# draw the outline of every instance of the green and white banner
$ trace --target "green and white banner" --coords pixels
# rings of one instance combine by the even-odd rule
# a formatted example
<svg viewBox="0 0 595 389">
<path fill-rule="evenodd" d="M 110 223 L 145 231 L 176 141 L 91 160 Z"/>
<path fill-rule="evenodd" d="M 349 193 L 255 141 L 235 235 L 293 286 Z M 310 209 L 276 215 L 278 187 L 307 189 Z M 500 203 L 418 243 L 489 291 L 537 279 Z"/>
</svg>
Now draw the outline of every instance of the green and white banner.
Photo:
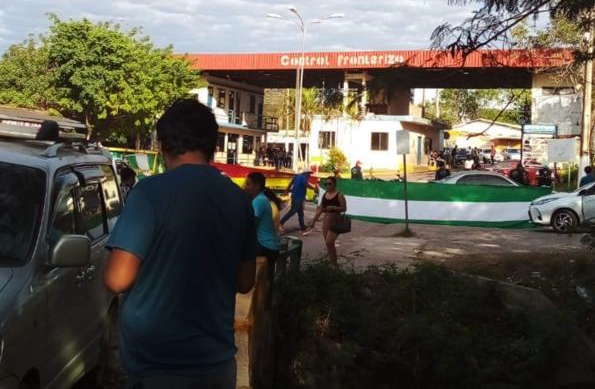
<svg viewBox="0 0 595 389">
<path fill-rule="evenodd" d="M 511 228 L 531 226 L 528 215 L 529 203 L 537 198 L 551 193 L 551 189 L 547 188 L 456 185 L 431 183 L 408 183 L 409 217 L 411 223 Z M 395 182 L 344 180 L 339 180 L 339 190 L 347 197 L 347 214 L 354 219 L 383 223 L 401 223 L 405 220 L 404 184 Z"/>
</svg>

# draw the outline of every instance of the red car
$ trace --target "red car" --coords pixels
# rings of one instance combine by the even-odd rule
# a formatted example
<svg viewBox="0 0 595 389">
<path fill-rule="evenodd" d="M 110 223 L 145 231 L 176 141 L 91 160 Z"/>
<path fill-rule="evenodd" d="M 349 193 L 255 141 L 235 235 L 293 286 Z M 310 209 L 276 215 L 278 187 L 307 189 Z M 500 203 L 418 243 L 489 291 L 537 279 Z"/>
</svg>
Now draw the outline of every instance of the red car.
<svg viewBox="0 0 595 389">
<path fill-rule="evenodd" d="M 486 170 L 496 172 L 501 174 L 507 177 L 510 177 L 510 171 L 514 169 L 518 166 L 518 161 L 511 161 L 505 162 L 498 163 L 492 166 L 486 166 Z M 539 186 L 539 170 L 544 166 L 537 164 L 532 164 L 530 163 L 525 165 L 525 170 L 527 171 L 529 178 L 529 186 Z"/>
</svg>

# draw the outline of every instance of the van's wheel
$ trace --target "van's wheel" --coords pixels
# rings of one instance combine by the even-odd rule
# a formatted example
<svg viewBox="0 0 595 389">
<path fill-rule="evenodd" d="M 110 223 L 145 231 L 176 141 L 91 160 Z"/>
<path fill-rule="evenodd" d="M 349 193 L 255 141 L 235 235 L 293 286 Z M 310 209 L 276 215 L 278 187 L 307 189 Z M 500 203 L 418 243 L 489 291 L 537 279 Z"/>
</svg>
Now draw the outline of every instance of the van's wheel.
<svg viewBox="0 0 595 389">
<path fill-rule="evenodd" d="M 117 301 L 110 308 L 105 320 L 100 349 L 100 353 L 98 362 L 96 378 L 99 385 L 113 384 L 124 380 L 125 376 L 124 371 L 121 365 L 119 357 L 119 330 L 118 321 L 119 311 Z"/>
<path fill-rule="evenodd" d="M 579 223 L 577 215 L 572 211 L 567 209 L 563 209 L 555 212 L 552 218 L 551 224 L 555 231 L 562 233 L 570 233 L 574 232 L 577 228 Z"/>
</svg>

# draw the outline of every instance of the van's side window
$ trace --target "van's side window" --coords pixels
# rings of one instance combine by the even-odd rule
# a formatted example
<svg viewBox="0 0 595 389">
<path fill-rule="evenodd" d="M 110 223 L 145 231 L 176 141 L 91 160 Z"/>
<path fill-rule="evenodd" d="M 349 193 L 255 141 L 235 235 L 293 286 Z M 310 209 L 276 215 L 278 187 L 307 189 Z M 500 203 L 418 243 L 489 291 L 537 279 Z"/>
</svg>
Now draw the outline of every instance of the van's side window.
<svg viewBox="0 0 595 389">
<path fill-rule="evenodd" d="M 49 243 L 53 245 L 64 235 L 76 234 L 75 221 L 75 203 L 73 194 L 70 190 L 69 192 L 64 192 L 59 198 L 54 210 L 54 218 L 51 226 L 49 230 Z"/>
<path fill-rule="evenodd" d="M 103 208 L 102 203 L 101 195 L 99 191 L 99 184 L 94 183 L 83 186 L 79 188 L 79 196 L 78 200 L 79 204 L 79 212 L 80 212 L 78 225 L 80 234 L 86 234 L 93 241 L 107 235 L 107 225 Z"/>
<path fill-rule="evenodd" d="M 121 211 L 121 203 L 118 186 L 115 175 L 111 166 L 103 165 L 101 168 L 105 175 L 105 179 L 102 183 L 103 196 L 108 222 L 108 226 L 111 231 L 115 225 L 115 223 Z"/>
</svg>

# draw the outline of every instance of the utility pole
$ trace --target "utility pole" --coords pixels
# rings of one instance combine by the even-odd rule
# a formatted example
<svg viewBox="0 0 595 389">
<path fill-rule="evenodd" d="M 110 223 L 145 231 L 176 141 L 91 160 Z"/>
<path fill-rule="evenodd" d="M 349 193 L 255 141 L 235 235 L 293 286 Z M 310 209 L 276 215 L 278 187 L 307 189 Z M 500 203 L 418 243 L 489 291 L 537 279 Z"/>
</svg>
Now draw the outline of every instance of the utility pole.
<svg viewBox="0 0 595 389">
<path fill-rule="evenodd" d="M 590 152 L 592 115 L 593 69 L 594 39 L 594 30 L 592 26 L 590 31 L 586 33 L 585 37 L 587 38 L 587 51 L 588 57 L 585 68 L 583 95 L 583 110 L 582 127 L 581 144 L 579 170 L 579 177 L 584 176 L 584 167 L 591 165 Z M 590 15 L 594 15 L 592 11 Z"/>
<path fill-rule="evenodd" d="M 301 126 L 302 95 L 303 91 L 305 60 L 305 43 L 309 27 L 315 24 L 320 24 L 327 20 L 334 19 L 343 18 L 344 14 L 336 13 L 320 19 L 315 19 L 308 22 L 302 16 L 296 7 L 292 5 L 288 9 L 295 17 L 290 19 L 280 15 L 272 13 L 267 14 L 268 18 L 284 20 L 291 22 L 297 25 L 302 33 L 301 40 L 301 52 L 296 71 L 296 85 L 295 108 L 295 133 L 293 153 L 293 170 L 298 173 L 298 160 L 301 149 L 299 134 Z"/>
<path fill-rule="evenodd" d="M 439 119 L 440 117 L 440 89 L 436 89 L 435 106 L 436 109 L 435 110 L 436 118 Z"/>
</svg>

